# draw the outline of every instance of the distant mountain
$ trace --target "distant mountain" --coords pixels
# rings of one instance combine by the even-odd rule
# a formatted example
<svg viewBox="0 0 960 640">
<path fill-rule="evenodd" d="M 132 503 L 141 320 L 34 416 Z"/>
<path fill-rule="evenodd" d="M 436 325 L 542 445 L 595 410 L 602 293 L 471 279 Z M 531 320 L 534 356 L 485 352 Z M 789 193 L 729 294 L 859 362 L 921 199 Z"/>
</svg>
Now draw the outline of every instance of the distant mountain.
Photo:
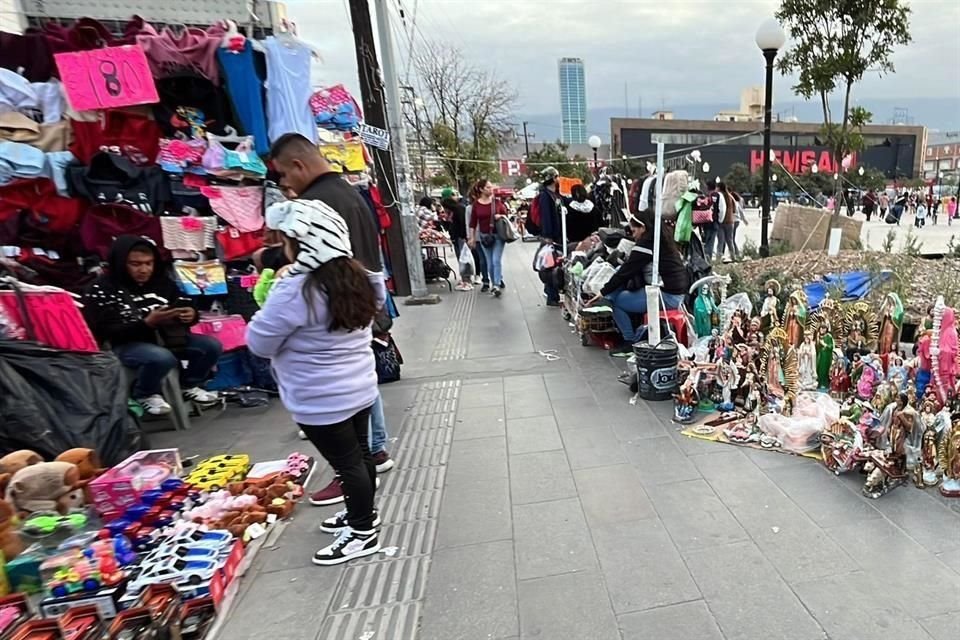
<svg viewBox="0 0 960 640">
<path fill-rule="evenodd" d="M 934 137 L 935 130 L 943 132 L 960 130 L 960 98 L 881 98 L 860 100 L 857 104 L 873 112 L 873 124 L 891 124 L 895 116 L 907 115 L 908 121 L 904 123 L 926 126 Z M 554 141 L 560 136 L 560 113 L 516 115 L 518 121 L 528 121 L 528 129 L 537 141 Z M 802 122 L 822 123 L 822 112 L 818 102 L 790 101 L 774 103 L 774 112 L 784 120 L 795 117 Z M 737 108 L 737 104 L 727 103 L 708 104 L 668 105 L 664 109 L 672 111 L 677 119 L 712 119 L 717 112 Z M 598 134 L 605 142 L 609 142 L 610 118 L 626 116 L 623 107 L 588 108 L 588 134 Z M 637 117 L 636 104 L 629 112 L 629 117 Z M 835 105 L 835 113 L 840 111 L 842 104 Z M 645 116 L 649 117 L 652 112 L 645 109 Z"/>
</svg>

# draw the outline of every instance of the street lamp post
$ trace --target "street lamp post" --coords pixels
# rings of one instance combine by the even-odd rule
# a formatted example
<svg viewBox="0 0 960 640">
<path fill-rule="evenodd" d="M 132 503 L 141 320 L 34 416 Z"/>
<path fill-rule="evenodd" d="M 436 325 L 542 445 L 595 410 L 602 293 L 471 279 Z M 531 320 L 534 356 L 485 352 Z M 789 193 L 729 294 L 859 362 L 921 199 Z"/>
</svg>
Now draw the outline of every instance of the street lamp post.
<svg viewBox="0 0 960 640">
<path fill-rule="evenodd" d="M 786 37 L 782 28 L 774 18 L 769 18 L 761 24 L 757 31 L 755 40 L 757 45 L 761 50 L 766 61 L 764 115 L 763 156 L 761 216 L 761 239 L 759 251 L 761 257 L 769 257 L 768 229 L 770 218 L 770 200 L 771 164 L 770 158 L 771 148 L 773 64 L 779 49 L 784 45 Z"/>
<path fill-rule="evenodd" d="M 600 137 L 596 135 L 589 136 L 588 143 L 593 151 L 594 171 L 593 171 L 595 180 L 599 177 L 598 157 L 598 150 L 601 145 L 601 141 Z"/>
</svg>

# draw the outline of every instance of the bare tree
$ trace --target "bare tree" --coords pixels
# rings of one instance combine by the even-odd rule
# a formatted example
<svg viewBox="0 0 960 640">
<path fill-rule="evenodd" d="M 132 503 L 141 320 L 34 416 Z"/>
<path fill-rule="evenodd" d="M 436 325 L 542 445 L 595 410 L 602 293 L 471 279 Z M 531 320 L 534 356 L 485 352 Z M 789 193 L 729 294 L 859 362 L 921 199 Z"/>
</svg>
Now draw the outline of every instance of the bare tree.
<svg viewBox="0 0 960 640">
<path fill-rule="evenodd" d="M 497 173 L 497 150 L 513 135 L 515 124 L 512 120 L 512 112 L 517 100 L 517 92 L 508 82 L 476 67 L 465 60 L 460 50 L 448 44 L 428 43 L 426 47 L 415 53 L 413 63 L 417 73 L 420 95 L 423 105 L 419 114 L 427 145 L 439 158 L 444 171 L 463 194 L 473 181 L 481 177 L 491 177 Z"/>
</svg>

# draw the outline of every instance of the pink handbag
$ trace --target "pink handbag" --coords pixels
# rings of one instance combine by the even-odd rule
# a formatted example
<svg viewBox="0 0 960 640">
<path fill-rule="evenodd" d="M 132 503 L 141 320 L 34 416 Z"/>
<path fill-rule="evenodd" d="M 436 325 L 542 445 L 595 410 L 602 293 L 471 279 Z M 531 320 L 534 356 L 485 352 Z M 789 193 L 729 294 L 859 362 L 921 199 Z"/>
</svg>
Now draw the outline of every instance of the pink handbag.
<svg viewBox="0 0 960 640">
<path fill-rule="evenodd" d="M 192 333 L 209 336 L 217 339 L 222 345 L 225 352 L 242 348 L 246 346 L 245 338 L 246 324 L 242 316 L 235 314 L 231 315 L 202 315 L 198 323 L 191 328 Z"/>
</svg>

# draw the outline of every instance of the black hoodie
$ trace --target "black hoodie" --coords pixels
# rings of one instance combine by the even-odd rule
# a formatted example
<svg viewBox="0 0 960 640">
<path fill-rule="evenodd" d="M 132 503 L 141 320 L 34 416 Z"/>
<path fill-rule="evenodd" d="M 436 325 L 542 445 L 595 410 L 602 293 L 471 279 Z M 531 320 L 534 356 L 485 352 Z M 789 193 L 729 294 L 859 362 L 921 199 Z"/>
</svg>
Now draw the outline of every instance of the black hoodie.
<svg viewBox="0 0 960 640">
<path fill-rule="evenodd" d="M 142 342 L 164 346 L 174 351 L 185 347 L 188 330 L 188 325 L 173 325 L 154 329 L 147 326 L 144 319 L 152 310 L 161 307 L 193 307 L 191 299 L 182 294 L 176 284 L 167 274 L 156 246 L 145 238 L 132 235 L 122 235 L 117 238 L 111 248 L 108 260 L 108 272 L 91 285 L 83 297 L 84 315 L 96 339 L 101 343 L 109 342 L 112 347 L 133 342 Z M 155 256 L 155 269 L 150 279 L 142 285 L 138 284 L 129 276 L 126 264 L 128 255 L 134 248 L 150 250 Z"/>
</svg>

